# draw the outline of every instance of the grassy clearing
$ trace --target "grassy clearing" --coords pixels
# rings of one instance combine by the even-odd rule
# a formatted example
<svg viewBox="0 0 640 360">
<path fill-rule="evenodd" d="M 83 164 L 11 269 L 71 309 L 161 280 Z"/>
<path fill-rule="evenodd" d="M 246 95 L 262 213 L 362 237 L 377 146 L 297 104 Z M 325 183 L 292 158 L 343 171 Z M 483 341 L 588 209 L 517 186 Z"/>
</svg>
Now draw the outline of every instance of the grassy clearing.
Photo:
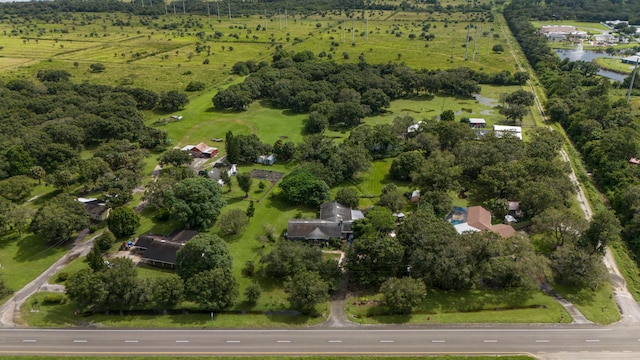
<svg viewBox="0 0 640 360">
<path fill-rule="evenodd" d="M 597 58 L 593 60 L 599 67 L 604 69 L 612 71 L 623 74 L 631 74 L 633 70 L 634 66 L 632 65 L 622 63 L 619 58 Z"/>
<path fill-rule="evenodd" d="M 52 246 L 39 236 L 34 234 L 25 234 L 20 236 L 15 232 L 0 237 L 0 275 L 10 289 L 17 290 L 21 288 L 38 276 L 48 268 L 64 254 L 68 250 L 68 246 Z"/>
<path fill-rule="evenodd" d="M 575 26 L 578 30 L 587 32 L 600 34 L 603 31 L 609 31 L 610 29 L 600 23 L 596 22 L 585 22 L 566 20 L 551 20 L 547 21 L 531 21 L 531 23 L 534 27 L 538 28 L 544 25 L 560 25 Z"/>
<path fill-rule="evenodd" d="M 346 311 L 349 319 L 355 322 L 365 324 L 436 324 L 461 323 L 568 323 L 572 321 L 571 316 L 554 300 L 540 291 L 511 291 L 504 290 L 495 292 L 483 291 L 467 291 L 453 292 L 429 291 L 424 302 L 410 316 L 387 315 L 384 306 L 379 304 L 382 299 L 380 293 L 371 296 L 363 295 L 347 299 L 347 307 Z M 368 305 L 354 305 L 358 303 L 364 303 Z"/>
</svg>

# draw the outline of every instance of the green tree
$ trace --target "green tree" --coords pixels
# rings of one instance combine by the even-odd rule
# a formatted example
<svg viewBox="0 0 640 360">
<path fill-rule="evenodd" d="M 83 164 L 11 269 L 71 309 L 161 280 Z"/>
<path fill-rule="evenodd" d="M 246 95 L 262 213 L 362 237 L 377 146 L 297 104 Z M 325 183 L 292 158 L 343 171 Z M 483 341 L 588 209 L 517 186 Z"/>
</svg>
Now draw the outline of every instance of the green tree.
<svg viewBox="0 0 640 360">
<path fill-rule="evenodd" d="M 586 248 L 577 247 L 573 246 L 564 246 L 557 248 L 550 257 L 550 266 L 553 271 L 554 280 L 560 283 L 581 287 L 588 287 L 592 289 L 596 289 L 607 280 L 607 273 L 600 254 L 592 254 Z"/>
<path fill-rule="evenodd" d="M 455 112 L 452 110 L 444 110 L 440 115 L 440 120 L 443 121 L 454 121 L 455 119 Z"/>
<path fill-rule="evenodd" d="M 228 188 L 229 193 L 230 192 L 232 187 L 232 182 L 231 178 L 226 170 L 223 169 L 220 173 L 220 178 L 223 182 Z"/>
<path fill-rule="evenodd" d="M 262 291 L 262 289 L 259 284 L 255 283 L 250 283 L 246 288 L 244 294 L 248 302 L 254 304 L 257 302 L 261 295 Z"/>
<path fill-rule="evenodd" d="M 228 272 L 232 272 L 232 259 L 225 242 L 216 235 L 208 234 L 198 234 L 178 250 L 176 257 L 176 272 L 182 279 L 186 281 L 198 273 L 213 269 L 223 269 Z"/>
<path fill-rule="evenodd" d="M 249 205 L 245 213 L 247 217 L 248 218 L 249 218 L 253 217 L 255 212 L 255 207 L 254 202 L 255 201 L 251 200 Z M 259 184 L 263 184 L 262 182 Z"/>
<path fill-rule="evenodd" d="M 95 308 L 98 308 L 103 304 L 107 294 L 105 288 L 104 282 L 100 273 L 95 273 L 89 269 L 82 269 L 69 277 L 65 284 L 65 292 L 69 298 L 77 304 L 81 310 L 91 310 Z"/>
<path fill-rule="evenodd" d="M 245 197 L 248 197 L 248 194 L 250 190 L 252 183 L 252 179 L 250 173 L 239 173 L 236 175 L 236 179 L 238 183 L 238 185 L 245 194 Z"/>
<path fill-rule="evenodd" d="M 381 195 L 378 204 L 389 209 L 393 212 L 398 212 L 402 210 L 407 202 L 406 198 L 393 184 L 389 184 L 384 187 Z"/>
<path fill-rule="evenodd" d="M 27 174 L 29 170 L 34 164 L 34 160 L 29 153 L 29 152 L 19 145 L 16 145 L 9 148 L 6 153 L 6 158 L 8 161 L 8 172 L 10 176 L 23 175 Z"/>
<path fill-rule="evenodd" d="M 170 165 L 177 166 L 190 164 L 193 159 L 189 153 L 178 149 L 170 149 L 163 153 L 158 159 L 161 166 Z"/>
<path fill-rule="evenodd" d="M 315 272 L 302 272 L 294 275 L 290 280 L 285 283 L 285 291 L 288 295 L 288 299 L 292 307 L 298 309 L 305 314 L 311 314 L 315 312 L 315 306 L 320 303 L 327 301 L 329 297 L 328 293 L 329 287 L 326 281 L 322 279 L 320 275 Z"/>
<path fill-rule="evenodd" d="M 239 233 L 248 224 L 249 220 L 246 212 L 241 209 L 232 209 L 221 215 L 218 221 L 218 225 L 222 234 L 227 235 L 234 235 Z"/>
<path fill-rule="evenodd" d="M 550 250 L 555 249 L 566 244 L 575 244 L 578 240 L 580 236 L 586 229 L 588 225 L 584 217 L 578 215 L 573 212 L 566 209 L 548 208 L 538 215 L 532 218 L 532 228 L 534 232 L 544 234 L 546 239 L 552 239 L 553 243 Z"/>
<path fill-rule="evenodd" d="M 390 175 L 395 179 L 405 181 L 410 179 L 412 173 L 420 170 L 426 161 L 424 154 L 420 151 L 411 151 L 402 153 L 396 158 L 392 162 L 390 169 Z"/>
<path fill-rule="evenodd" d="M 349 275 L 349 280 L 360 286 L 369 287 L 377 287 L 390 277 L 396 276 L 402 270 L 404 270 L 403 261 L 404 249 L 396 239 L 385 235 L 381 236 L 376 234 L 355 239 L 346 252 L 345 261 L 345 267 Z"/>
<path fill-rule="evenodd" d="M 106 297 L 104 301 L 104 306 L 108 309 L 117 310 L 121 312 L 130 308 L 143 302 L 147 294 L 145 293 L 148 289 L 141 284 L 137 277 L 136 266 L 130 258 L 116 257 L 110 261 L 110 265 L 100 273 L 106 292 Z"/>
<path fill-rule="evenodd" d="M 38 185 L 41 185 L 42 181 L 42 179 L 44 179 L 46 175 L 46 171 L 40 166 L 31 166 L 29 170 L 29 176 L 34 179 L 38 181 Z"/>
<path fill-rule="evenodd" d="M 606 246 L 620 239 L 621 226 L 613 211 L 607 210 L 597 210 L 591 220 L 589 226 L 580 238 L 580 245 L 591 251 L 592 254 L 597 254 L 604 255 L 606 251 Z"/>
<path fill-rule="evenodd" d="M 390 98 L 385 93 L 382 89 L 373 88 L 366 91 L 362 95 L 362 104 L 367 105 L 370 109 L 373 114 L 377 114 L 381 112 L 383 108 L 389 107 L 390 103 Z"/>
<path fill-rule="evenodd" d="M 4 180 L 0 181 L 0 196 L 15 202 L 20 202 L 27 199 L 30 195 L 35 185 L 32 179 L 24 175 L 17 175 Z"/>
<path fill-rule="evenodd" d="M 107 223 L 110 231 L 118 238 L 122 238 L 128 236 L 133 235 L 140 224 L 140 217 L 131 207 L 119 207 L 112 210 L 108 218 Z"/>
<path fill-rule="evenodd" d="M 13 293 L 13 292 L 6 284 L 3 279 L 0 278 L 0 298 L 4 298 L 7 297 Z"/>
<path fill-rule="evenodd" d="M 185 289 L 183 279 L 174 274 L 170 274 L 166 276 L 155 278 L 152 284 L 152 299 L 157 304 L 164 307 L 172 307 L 178 304 L 184 297 L 184 293 Z"/>
<path fill-rule="evenodd" d="M 316 111 L 310 113 L 308 118 L 305 122 L 304 129 L 304 134 L 315 134 L 324 132 L 328 126 L 329 122 L 327 116 Z"/>
<path fill-rule="evenodd" d="M 67 195 L 58 195 L 50 201 L 46 203 L 37 211 L 31 223 L 31 231 L 42 236 L 51 243 L 56 243 L 68 241 L 72 237 L 73 233 L 86 227 L 89 222 L 88 215 L 82 204 L 71 197 Z"/>
<path fill-rule="evenodd" d="M 500 44 L 497 44 L 493 46 L 492 49 L 493 52 L 500 53 L 504 52 L 504 46 Z"/>
<path fill-rule="evenodd" d="M 115 241 L 116 240 L 114 235 L 110 231 L 106 231 L 96 239 L 94 243 L 94 246 L 98 248 L 100 251 L 104 252 L 110 249 L 112 245 Z"/>
<path fill-rule="evenodd" d="M 216 310 L 222 310 L 231 307 L 238 295 L 238 286 L 232 272 L 229 268 L 215 268 L 203 271 L 196 274 L 186 280 L 186 298 L 195 302 L 209 309 Z"/>
<path fill-rule="evenodd" d="M 176 90 L 172 90 L 170 91 L 161 93 L 157 104 L 157 108 L 162 111 L 169 112 L 174 112 L 182 109 L 189 103 L 189 99 L 187 95 Z"/>
<path fill-rule="evenodd" d="M 328 200 L 330 196 L 330 190 L 325 181 L 319 179 L 308 170 L 303 168 L 297 168 L 282 179 L 279 185 L 286 200 L 295 204 L 306 204 L 312 206 L 316 206 Z"/>
<path fill-rule="evenodd" d="M 164 200 L 174 216 L 180 221 L 195 229 L 205 229 L 213 225 L 220 214 L 221 210 L 225 203 L 221 196 L 221 188 L 217 183 L 206 178 L 200 177 L 194 178 L 187 178 L 175 184 L 171 189 L 164 192 Z"/>
<path fill-rule="evenodd" d="M 91 252 L 88 253 L 86 257 L 87 262 L 92 271 L 98 273 L 106 268 L 105 260 L 102 256 L 102 251 L 96 246 L 94 246 Z"/>
<path fill-rule="evenodd" d="M 426 286 L 422 280 L 409 277 L 405 277 L 401 278 L 390 278 L 381 285 L 380 290 L 384 297 L 385 304 L 393 314 L 409 315 L 415 306 L 419 305 L 423 300 L 426 295 Z"/>
<path fill-rule="evenodd" d="M 90 63 L 90 68 L 91 72 L 98 73 L 103 72 L 107 69 L 106 68 L 103 63 L 92 63 L 91 65 Z"/>
<path fill-rule="evenodd" d="M 359 206 L 359 200 L 358 190 L 353 187 L 345 187 L 339 189 L 336 195 L 335 200 L 342 204 L 347 206 L 353 209 L 357 209 Z"/>
</svg>

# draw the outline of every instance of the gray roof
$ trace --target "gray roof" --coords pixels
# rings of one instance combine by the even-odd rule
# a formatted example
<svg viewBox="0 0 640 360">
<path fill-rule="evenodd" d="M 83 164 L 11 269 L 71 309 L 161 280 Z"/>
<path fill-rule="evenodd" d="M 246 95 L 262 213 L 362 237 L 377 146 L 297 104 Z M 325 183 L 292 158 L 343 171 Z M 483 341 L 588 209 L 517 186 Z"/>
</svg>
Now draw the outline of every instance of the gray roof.
<svg viewBox="0 0 640 360">
<path fill-rule="evenodd" d="M 342 235 L 342 226 L 336 222 L 317 219 L 292 219 L 288 221 L 287 236 L 290 239 L 303 239 L 326 240 L 333 238 L 340 238 Z"/>
<path fill-rule="evenodd" d="M 144 253 L 142 255 L 142 259 L 154 262 L 157 262 L 165 264 L 174 265 L 176 260 L 177 252 L 183 244 L 167 241 L 161 241 L 154 240 Z"/>
<path fill-rule="evenodd" d="M 320 207 L 320 219 L 330 221 L 336 222 L 345 221 L 352 221 L 352 212 L 350 208 L 341 204 L 336 201 L 332 201 L 322 204 Z"/>
</svg>

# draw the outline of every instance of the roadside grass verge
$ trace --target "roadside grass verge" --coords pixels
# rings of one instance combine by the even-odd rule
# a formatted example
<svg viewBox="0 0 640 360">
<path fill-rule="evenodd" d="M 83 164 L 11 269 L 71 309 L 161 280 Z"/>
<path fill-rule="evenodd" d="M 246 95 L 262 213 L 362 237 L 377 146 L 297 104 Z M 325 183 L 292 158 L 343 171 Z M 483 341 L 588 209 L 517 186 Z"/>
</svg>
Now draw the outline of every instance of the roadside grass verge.
<svg viewBox="0 0 640 360">
<path fill-rule="evenodd" d="M 553 299 L 540 291 L 501 290 L 497 291 L 462 291 L 448 292 L 432 290 L 427 295 L 422 304 L 415 308 L 413 313 L 407 316 L 399 315 L 389 315 L 388 309 L 382 303 L 382 295 L 373 293 L 366 295 L 351 296 L 347 300 L 346 312 L 349 319 L 354 322 L 365 324 L 436 324 L 469 323 L 570 323 L 572 319 L 562 306 Z"/>
<path fill-rule="evenodd" d="M 178 314 L 162 315 L 159 309 L 158 314 L 146 315 L 130 315 L 125 310 L 124 315 L 114 312 L 108 315 L 101 313 L 88 316 L 79 316 L 74 314 L 76 309 L 75 305 L 67 299 L 61 304 L 47 304 L 43 302 L 44 298 L 48 293 L 42 292 L 34 295 L 21 309 L 21 320 L 30 326 L 43 328 L 58 327 L 97 326 L 115 328 L 165 328 L 188 329 L 227 328 L 246 328 L 301 327 L 319 324 L 325 320 L 328 313 L 328 304 L 322 304 L 318 307 L 322 315 L 315 317 L 300 315 L 289 315 L 285 312 L 243 313 L 245 314 L 214 313 L 213 320 L 209 311 L 198 312 L 194 309 L 185 309 Z M 37 302 L 39 308 L 37 312 L 32 310 L 32 305 Z"/>
<path fill-rule="evenodd" d="M 637 260 L 632 250 L 628 248 L 627 244 L 622 241 L 618 241 L 609 244 L 609 247 L 616 261 L 618 267 L 625 280 L 628 289 L 636 301 L 640 301 L 640 271 Z"/>
<path fill-rule="evenodd" d="M 553 289 L 578 308 L 587 319 L 599 324 L 608 325 L 620 320 L 620 316 L 613 294 L 613 287 L 608 282 L 594 290 L 587 288 L 578 288 L 565 286 L 553 283 Z"/>
</svg>

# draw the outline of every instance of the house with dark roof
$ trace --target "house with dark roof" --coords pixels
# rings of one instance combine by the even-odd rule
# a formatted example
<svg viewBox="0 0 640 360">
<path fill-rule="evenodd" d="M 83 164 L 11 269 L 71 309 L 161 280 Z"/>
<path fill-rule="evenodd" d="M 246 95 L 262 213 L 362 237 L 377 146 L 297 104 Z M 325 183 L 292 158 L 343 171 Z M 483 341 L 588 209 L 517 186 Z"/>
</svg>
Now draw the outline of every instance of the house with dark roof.
<svg viewBox="0 0 640 360">
<path fill-rule="evenodd" d="M 94 198 L 79 198 L 76 200 L 82 203 L 89 216 L 90 220 L 97 222 L 101 222 L 106 220 L 110 214 L 111 208 L 107 207 L 106 204 L 101 202 Z"/>
<path fill-rule="evenodd" d="M 140 254 L 143 262 L 156 266 L 169 267 L 174 268 L 175 264 L 177 252 L 182 246 L 197 234 L 197 231 L 184 229 L 179 231 L 175 232 L 168 236 L 148 234 L 139 237 L 134 244 L 134 246 Z"/>
<path fill-rule="evenodd" d="M 335 201 L 323 203 L 320 207 L 320 219 L 293 219 L 289 220 L 287 231 L 285 235 L 287 239 L 294 240 L 327 241 L 331 239 L 353 239 L 353 233 L 351 226 L 354 220 L 364 218 L 363 213 L 359 210 L 354 210 Z"/>
</svg>

